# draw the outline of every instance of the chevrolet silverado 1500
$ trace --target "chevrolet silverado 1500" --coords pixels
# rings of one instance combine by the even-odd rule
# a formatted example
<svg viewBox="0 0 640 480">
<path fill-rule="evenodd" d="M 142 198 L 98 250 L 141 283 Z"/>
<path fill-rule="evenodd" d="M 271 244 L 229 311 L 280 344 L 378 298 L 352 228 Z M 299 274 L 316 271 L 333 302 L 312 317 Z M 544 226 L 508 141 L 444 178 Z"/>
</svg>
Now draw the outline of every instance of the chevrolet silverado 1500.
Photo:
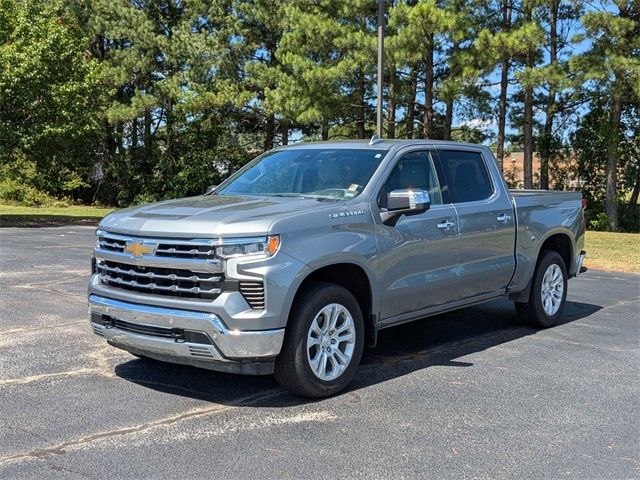
<svg viewBox="0 0 640 480">
<path fill-rule="evenodd" d="M 92 330 L 110 344 L 138 356 L 211 369 L 249 374 L 272 374 L 291 392 L 315 398 L 341 391 L 355 375 L 365 345 L 375 345 L 379 329 L 505 296 L 513 300 L 519 317 L 541 327 L 553 326 L 561 317 L 567 293 L 567 280 L 579 274 L 584 255 L 584 221 L 580 192 L 509 191 L 489 149 L 482 146 L 426 140 L 380 140 L 368 142 L 306 143 L 275 149 L 262 154 L 205 195 L 156 203 L 111 213 L 98 226 L 88 295 Z"/>
</svg>

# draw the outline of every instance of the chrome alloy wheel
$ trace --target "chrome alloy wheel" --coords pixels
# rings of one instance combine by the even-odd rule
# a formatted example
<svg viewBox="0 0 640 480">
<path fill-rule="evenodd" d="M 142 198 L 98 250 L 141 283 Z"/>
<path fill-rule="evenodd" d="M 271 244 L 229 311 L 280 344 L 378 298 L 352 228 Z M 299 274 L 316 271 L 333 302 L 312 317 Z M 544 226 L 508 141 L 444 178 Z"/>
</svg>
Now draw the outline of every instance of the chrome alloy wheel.
<svg viewBox="0 0 640 480">
<path fill-rule="evenodd" d="M 541 293 L 542 305 L 545 312 L 550 317 L 556 314 L 561 307 L 564 290 L 564 280 L 562 270 L 557 264 L 553 263 L 547 269 L 542 280 Z"/>
<path fill-rule="evenodd" d="M 331 381 L 337 379 L 347 368 L 352 358 L 355 346 L 355 338 L 356 334 L 355 325 L 351 313 L 341 304 L 334 303 L 325 306 L 317 313 L 310 326 L 307 337 L 307 359 L 312 370 L 317 377 L 324 381 Z"/>
</svg>

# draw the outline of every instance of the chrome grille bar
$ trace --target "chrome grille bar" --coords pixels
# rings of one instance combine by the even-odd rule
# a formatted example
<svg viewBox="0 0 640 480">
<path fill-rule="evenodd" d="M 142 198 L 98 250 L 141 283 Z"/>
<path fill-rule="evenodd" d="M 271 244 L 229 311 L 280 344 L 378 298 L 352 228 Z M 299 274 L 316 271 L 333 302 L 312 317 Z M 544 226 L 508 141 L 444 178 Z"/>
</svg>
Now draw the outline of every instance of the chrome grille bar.
<svg viewBox="0 0 640 480">
<path fill-rule="evenodd" d="M 96 266 L 100 271 L 110 273 L 123 274 L 138 277 L 146 278 L 152 280 L 159 279 L 163 280 L 180 281 L 203 282 L 218 282 L 222 280 L 222 277 L 218 275 L 204 277 L 199 275 L 191 275 L 191 276 L 172 274 L 165 275 L 153 272 L 153 271 L 140 272 L 133 269 L 127 269 L 116 266 L 112 268 L 105 263 L 98 261 Z"/>
<path fill-rule="evenodd" d="M 188 293 L 196 295 L 203 294 L 220 294 L 223 290 L 220 288 L 216 288 L 206 289 L 198 287 L 184 288 L 176 285 L 164 286 L 153 283 L 141 283 L 135 280 L 126 280 L 119 277 L 113 277 L 107 274 L 99 274 L 99 278 L 104 282 L 112 282 L 118 285 L 127 286 L 142 289 L 146 289 L 152 292 L 160 291 L 169 292 L 175 292 Z"/>
</svg>

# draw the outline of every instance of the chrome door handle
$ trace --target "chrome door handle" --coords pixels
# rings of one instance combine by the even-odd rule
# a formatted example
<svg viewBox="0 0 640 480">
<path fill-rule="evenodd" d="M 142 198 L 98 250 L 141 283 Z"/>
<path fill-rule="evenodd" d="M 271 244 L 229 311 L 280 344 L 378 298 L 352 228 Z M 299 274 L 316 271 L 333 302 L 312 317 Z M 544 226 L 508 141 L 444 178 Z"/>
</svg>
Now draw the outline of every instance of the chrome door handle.
<svg viewBox="0 0 640 480">
<path fill-rule="evenodd" d="M 497 217 L 497 221 L 502 222 L 506 222 L 510 220 L 511 220 L 511 216 L 506 214 L 502 214 Z"/>
<path fill-rule="evenodd" d="M 448 229 L 454 226 L 454 223 L 448 220 L 445 221 L 437 224 L 437 227 L 441 229 Z"/>
</svg>

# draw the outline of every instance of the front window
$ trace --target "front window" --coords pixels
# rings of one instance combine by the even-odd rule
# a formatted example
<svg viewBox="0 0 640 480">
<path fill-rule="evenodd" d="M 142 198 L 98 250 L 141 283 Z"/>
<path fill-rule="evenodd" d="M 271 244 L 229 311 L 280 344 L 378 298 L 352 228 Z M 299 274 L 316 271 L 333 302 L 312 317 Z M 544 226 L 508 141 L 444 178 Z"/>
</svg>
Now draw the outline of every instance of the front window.
<svg viewBox="0 0 640 480">
<path fill-rule="evenodd" d="M 439 205 L 443 203 L 442 198 L 442 193 L 433 161 L 428 151 L 414 151 L 403 156 L 398 162 L 389 176 L 380 193 L 379 204 L 383 209 L 387 207 L 388 194 L 392 191 L 397 190 L 408 190 L 420 189 L 428 192 L 430 197 L 431 205 Z"/>
<path fill-rule="evenodd" d="M 248 195 L 306 197 L 321 199 L 350 199 L 360 194 L 369 181 L 385 155 L 386 150 L 325 148 L 319 149 L 292 148 L 279 151 L 268 152 L 258 157 L 222 184 L 216 193 L 226 195 Z"/>
</svg>

